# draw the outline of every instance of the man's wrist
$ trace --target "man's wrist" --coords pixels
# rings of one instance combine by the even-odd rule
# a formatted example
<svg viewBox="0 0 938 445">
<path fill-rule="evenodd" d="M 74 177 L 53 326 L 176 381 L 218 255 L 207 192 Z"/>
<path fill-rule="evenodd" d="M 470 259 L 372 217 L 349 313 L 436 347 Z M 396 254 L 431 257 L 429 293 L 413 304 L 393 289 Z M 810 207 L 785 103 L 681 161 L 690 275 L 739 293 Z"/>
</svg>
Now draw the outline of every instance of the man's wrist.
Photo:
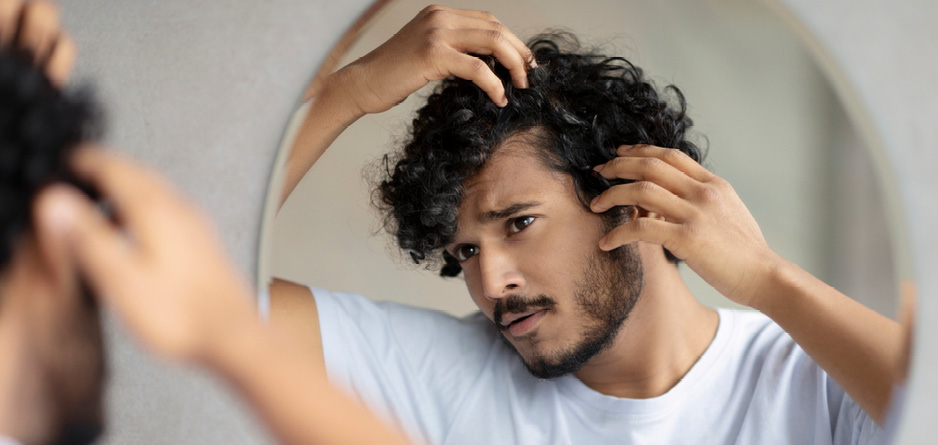
<svg viewBox="0 0 938 445">
<path fill-rule="evenodd" d="M 329 116 L 343 128 L 347 127 L 367 113 L 361 106 L 352 93 L 357 89 L 353 87 L 356 68 L 354 64 L 345 67 L 329 75 L 323 82 L 323 86 L 315 100 L 314 108 L 319 107 L 322 112 L 322 116 Z"/>
<path fill-rule="evenodd" d="M 793 290 L 798 287 L 799 277 L 805 273 L 800 267 L 782 258 L 778 258 L 765 264 L 765 270 L 757 288 L 752 297 L 750 306 L 772 318 L 779 311 L 792 304 L 791 298 L 797 298 L 799 294 Z"/>
<path fill-rule="evenodd" d="M 262 323 L 257 313 L 251 310 L 247 295 L 239 296 L 238 304 L 230 305 L 226 311 L 214 315 L 214 320 L 205 335 L 205 341 L 201 346 L 201 350 L 196 360 L 200 364 L 229 378 L 234 378 L 243 361 L 259 359 L 258 354 L 264 351 L 270 342 L 266 327 Z"/>
</svg>

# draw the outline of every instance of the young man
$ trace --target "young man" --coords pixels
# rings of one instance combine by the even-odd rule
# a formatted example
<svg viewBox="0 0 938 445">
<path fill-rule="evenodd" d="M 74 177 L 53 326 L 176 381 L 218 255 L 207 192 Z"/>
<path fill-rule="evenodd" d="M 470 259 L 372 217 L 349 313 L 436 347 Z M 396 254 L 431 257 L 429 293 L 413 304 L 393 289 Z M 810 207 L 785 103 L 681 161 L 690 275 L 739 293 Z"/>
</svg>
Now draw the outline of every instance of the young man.
<svg viewBox="0 0 938 445">
<path fill-rule="evenodd" d="M 120 157 L 80 145 L 91 117 L 89 107 L 60 91 L 77 56 L 72 40 L 59 27 L 57 9 L 51 3 L 0 0 L 0 255 L 0 444 L 81 444 L 93 442 L 103 430 L 104 351 L 96 296 L 101 298 L 151 350 L 165 357 L 201 365 L 218 374 L 243 396 L 282 443 L 407 443 L 403 437 L 329 385 L 319 368 L 305 359 L 291 340 L 275 334 L 257 318 L 251 290 L 223 254 L 208 223 L 197 210 L 152 171 Z M 87 194 L 75 188 L 76 179 L 96 190 L 110 205 L 114 218 L 106 219 Z M 97 292 L 88 292 L 82 281 Z"/>
<path fill-rule="evenodd" d="M 74 97 L 61 94 L 59 87 L 71 69 L 75 48 L 67 34 L 58 32 L 56 9 L 46 2 L 28 3 L 4 1 L 0 5 L 0 168 L 0 321 L 0 439 L 25 443 L 90 443 L 101 433 L 103 425 L 102 393 L 105 373 L 101 326 L 96 302 L 70 273 L 58 247 L 32 229 L 31 205 L 40 188 L 52 181 L 68 179 L 64 161 L 71 148 L 81 141 L 92 120 L 89 106 Z"/>
<path fill-rule="evenodd" d="M 379 190 L 392 234 L 415 261 L 440 260 L 443 276 L 464 273 L 469 293 L 482 312 L 465 320 L 278 281 L 272 287 L 272 322 L 296 330 L 333 379 L 351 388 L 418 438 L 433 443 L 865 443 L 877 441 L 881 432 L 873 421 L 882 419 L 889 397 L 891 369 L 901 341 L 898 325 L 851 300 L 780 257 L 768 247 L 755 221 L 728 183 L 700 166 L 699 150 L 684 137 L 690 122 L 684 114 L 683 96 L 674 88 L 677 107 L 670 106 L 628 61 L 588 55 L 547 40 L 533 44 L 534 54 L 490 14 L 429 6 L 384 45 L 330 77 L 318 93 L 288 162 L 284 198 L 342 129 L 362 115 L 386 110 L 431 80 L 446 79 L 419 112 L 404 150 L 388 162 L 388 174 Z M 763 312 L 716 311 L 699 304 L 681 280 L 674 263 L 682 261 L 730 299 Z"/>
</svg>

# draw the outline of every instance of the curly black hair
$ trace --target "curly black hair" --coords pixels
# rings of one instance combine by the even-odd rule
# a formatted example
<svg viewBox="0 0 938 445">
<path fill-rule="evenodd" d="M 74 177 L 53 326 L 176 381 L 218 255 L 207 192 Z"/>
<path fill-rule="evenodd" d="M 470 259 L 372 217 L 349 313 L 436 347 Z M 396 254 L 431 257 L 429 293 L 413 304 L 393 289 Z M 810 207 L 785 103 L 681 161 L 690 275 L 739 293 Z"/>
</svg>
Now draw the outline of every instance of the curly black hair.
<svg viewBox="0 0 938 445">
<path fill-rule="evenodd" d="M 616 148 L 621 145 L 648 144 L 679 149 L 699 163 L 703 157 L 701 149 L 686 137 L 692 121 L 686 114 L 686 102 L 680 90 L 672 85 L 665 88 L 670 97 L 661 94 L 638 67 L 622 57 L 608 57 L 582 49 L 576 37 L 568 33 L 552 33 L 535 36 L 529 43 L 538 67 L 528 71 L 529 89 L 513 88 L 508 70 L 491 57 L 483 57 L 504 84 L 509 105 L 498 108 L 482 90 L 469 81 L 452 77 L 440 83 L 414 118 L 408 140 L 399 153 L 384 156 L 384 176 L 376 190 L 375 203 L 385 214 L 384 227 L 394 235 L 400 248 L 408 252 L 416 264 L 441 251 L 443 263 L 440 275 L 457 276 L 461 270 L 457 260 L 442 249 L 456 231 L 458 210 L 466 180 L 479 171 L 500 145 L 513 136 L 533 137 L 547 166 L 571 175 L 581 202 L 587 207 L 590 200 L 611 185 L 592 174 L 592 168 L 616 157 Z M 678 259 L 666 252 L 671 263 Z"/>
<path fill-rule="evenodd" d="M 97 109 L 93 104 L 87 91 L 80 91 L 73 96 L 65 94 L 25 57 L 10 50 L 5 50 L 0 53 L 0 182 L 0 269 L 5 268 L 10 260 L 17 241 L 30 230 L 30 210 L 34 197 L 43 186 L 55 181 L 62 181 L 77 184 L 66 165 L 68 152 L 80 142 L 98 134 Z"/>
</svg>

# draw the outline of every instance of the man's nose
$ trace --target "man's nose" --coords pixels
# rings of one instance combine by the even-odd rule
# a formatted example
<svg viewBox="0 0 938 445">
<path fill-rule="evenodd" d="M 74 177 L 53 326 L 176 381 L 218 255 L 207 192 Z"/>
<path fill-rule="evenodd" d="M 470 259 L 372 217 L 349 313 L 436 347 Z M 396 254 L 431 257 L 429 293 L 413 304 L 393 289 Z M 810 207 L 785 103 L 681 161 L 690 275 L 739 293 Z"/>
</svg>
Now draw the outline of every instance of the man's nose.
<svg viewBox="0 0 938 445">
<path fill-rule="evenodd" d="M 496 300 L 512 294 L 523 292 L 525 281 L 523 275 L 517 266 L 517 262 L 509 252 L 497 247 L 480 248 L 479 261 L 483 291 L 485 297 L 491 300 Z"/>
</svg>

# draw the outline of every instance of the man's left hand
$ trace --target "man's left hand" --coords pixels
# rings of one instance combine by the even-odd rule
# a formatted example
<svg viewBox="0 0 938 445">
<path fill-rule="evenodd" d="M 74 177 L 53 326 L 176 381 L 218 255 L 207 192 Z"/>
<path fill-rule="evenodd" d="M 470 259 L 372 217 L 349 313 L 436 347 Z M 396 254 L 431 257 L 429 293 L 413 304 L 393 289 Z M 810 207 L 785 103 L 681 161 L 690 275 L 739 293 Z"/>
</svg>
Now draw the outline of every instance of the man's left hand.
<svg viewBox="0 0 938 445">
<path fill-rule="evenodd" d="M 760 294 L 761 285 L 782 259 L 769 248 L 757 223 L 730 184 L 678 150 L 647 145 L 621 146 L 617 151 L 618 157 L 595 168 L 606 179 L 628 179 L 636 182 L 613 186 L 594 199 L 590 207 L 598 214 L 617 206 L 637 205 L 641 210 L 636 217 L 610 231 L 600 242 L 600 247 L 607 251 L 638 240 L 658 244 L 671 252 L 721 293 L 735 302 L 748 306 L 757 306 L 756 296 Z"/>
</svg>

